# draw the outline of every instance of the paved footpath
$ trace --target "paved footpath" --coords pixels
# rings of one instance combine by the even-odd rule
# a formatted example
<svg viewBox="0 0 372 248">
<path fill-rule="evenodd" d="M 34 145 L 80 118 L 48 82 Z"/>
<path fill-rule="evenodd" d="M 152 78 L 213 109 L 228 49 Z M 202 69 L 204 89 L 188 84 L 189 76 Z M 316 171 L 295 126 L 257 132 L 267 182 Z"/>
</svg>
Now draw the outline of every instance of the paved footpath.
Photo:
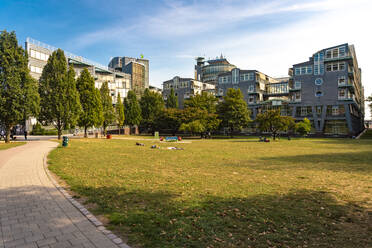
<svg viewBox="0 0 372 248">
<path fill-rule="evenodd" d="M 52 183 L 44 170 L 43 163 L 44 156 L 51 150 L 57 146 L 57 143 L 48 141 L 34 141 L 18 147 L 0 151 L 0 248 L 25 248 L 50 247 L 117 248 L 115 244 L 92 224 L 85 216 L 72 205 Z"/>
</svg>

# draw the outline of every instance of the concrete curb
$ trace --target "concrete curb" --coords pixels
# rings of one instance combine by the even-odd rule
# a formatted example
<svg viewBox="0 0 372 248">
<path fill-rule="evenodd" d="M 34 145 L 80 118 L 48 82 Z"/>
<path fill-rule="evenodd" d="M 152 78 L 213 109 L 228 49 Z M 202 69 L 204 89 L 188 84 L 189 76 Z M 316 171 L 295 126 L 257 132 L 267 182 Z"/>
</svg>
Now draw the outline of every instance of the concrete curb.
<svg viewBox="0 0 372 248">
<path fill-rule="evenodd" d="M 132 248 L 125 243 L 124 243 L 122 239 L 118 237 L 109 230 L 106 229 L 102 222 L 101 222 L 91 213 L 82 205 L 80 203 L 73 199 L 73 197 L 61 186 L 59 184 L 53 177 L 50 172 L 48 168 L 47 161 L 47 155 L 49 154 L 45 154 L 43 160 L 43 164 L 44 170 L 46 173 L 48 177 L 53 184 L 62 194 L 77 210 L 81 212 L 83 216 L 84 216 L 101 232 L 110 240 L 116 245 L 120 248 Z"/>
</svg>

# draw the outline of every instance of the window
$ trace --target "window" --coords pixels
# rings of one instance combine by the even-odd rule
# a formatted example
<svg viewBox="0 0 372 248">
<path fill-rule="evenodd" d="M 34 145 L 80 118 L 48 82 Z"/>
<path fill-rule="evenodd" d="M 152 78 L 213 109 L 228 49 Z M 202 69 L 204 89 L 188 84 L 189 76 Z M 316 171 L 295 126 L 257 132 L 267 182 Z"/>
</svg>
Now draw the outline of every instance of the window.
<svg viewBox="0 0 372 248">
<path fill-rule="evenodd" d="M 338 78 L 338 84 L 340 85 L 344 85 L 346 82 L 345 76 L 342 76 Z"/>
<path fill-rule="evenodd" d="M 338 63 L 334 63 L 332 66 L 332 70 L 335 71 L 339 70 L 338 69 Z"/>
<path fill-rule="evenodd" d="M 344 89 L 339 89 L 338 93 L 338 97 L 339 99 L 343 99 L 346 98 L 346 90 Z"/>
<path fill-rule="evenodd" d="M 314 65 L 314 75 L 319 75 L 319 70 L 318 66 Z"/>
<path fill-rule="evenodd" d="M 321 115 L 322 113 L 322 106 L 318 106 L 316 107 L 317 115 Z"/>
<path fill-rule="evenodd" d="M 308 65 L 306 73 L 308 74 L 312 74 L 312 68 L 313 67 L 309 66 Z"/>
<path fill-rule="evenodd" d="M 316 97 L 319 97 L 323 95 L 324 94 L 320 91 L 317 91 L 315 94 Z"/>
<path fill-rule="evenodd" d="M 319 70 L 321 76 L 322 75 L 324 74 L 324 63 L 321 63 L 320 66 L 320 72 Z"/>
<path fill-rule="evenodd" d="M 343 46 L 339 48 L 339 55 L 340 57 L 344 57 L 345 55 L 345 46 Z"/>
<path fill-rule="evenodd" d="M 319 78 L 315 79 L 315 84 L 318 85 L 322 85 L 323 81 L 323 79 L 322 78 Z"/>
<path fill-rule="evenodd" d="M 328 72 L 332 71 L 332 64 L 327 64 L 326 67 L 326 71 Z"/>
<path fill-rule="evenodd" d="M 337 58 L 339 55 L 338 49 L 333 49 L 332 52 L 332 56 L 333 58 Z"/>
<path fill-rule="evenodd" d="M 306 74 L 306 67 L 302 67 L 301 70 L 301 74 Z"/>
<path fill-rule="evenodd" d="M 335 105 L 337 106 L 332 106 L 332 114 L 333 116 L 338 115 L 339 115 L 339 106 Z"/>
<path fill-rule="evenodd" d="M 301 107 L 301 116 L 307 116 L 307 107 Z"/>
<path fill-rule="evenodd" d="M 301 68 L 297 67 L 296 69 L 295 67 L 295 75 L 300 75 L 301 73 Z"/>
<path fill-rule="evenodd" d="M 297 91 L 299 92 L 295 92 L 294 95 L 294 101 L 301 101 L 301 92 Z"/>
<path fill-rule="evenodd" d="M 255 74 L 253 73 L 249 73 L 248 76 L 248 80 L 254 80 L 254 78 Z"/>
<path fill-rule="evenodd" d="M 249 85 L 248 88 L 248 93 L 250 93 L 254 92 L 254 85 Z"/>
<path fill-rule="evenodd" d="M 344 62 L 340 62 L 339 65 L 339 70 L 341 71 L 345 70 L 345 63 Z"/>
<path fill-rule="evenodd" d="M 301 82 L 299 81 L 295 81 L 295 89 L 301 89 Z"/>
<path fill-rule="evenodd" d="M 331 50 L 327 50 L 326 53 L 326 58 L 332 58 L 332 54 Z"/>
<path fill-rule="evenodd" d="M 249 104 L 250 103 L 254 103 L 254 97 L 252 96 L 251 95 L 248 99 Z"/>
</svg>

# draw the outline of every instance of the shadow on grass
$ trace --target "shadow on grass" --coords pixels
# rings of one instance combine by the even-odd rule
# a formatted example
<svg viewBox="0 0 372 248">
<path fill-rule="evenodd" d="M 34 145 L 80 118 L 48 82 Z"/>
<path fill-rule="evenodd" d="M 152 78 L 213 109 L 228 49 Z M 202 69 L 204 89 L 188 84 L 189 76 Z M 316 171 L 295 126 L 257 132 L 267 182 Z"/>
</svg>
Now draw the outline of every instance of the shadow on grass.
<svg viewBox="0 0 372 248">
<path fill-rule="evenodd" d="M 368 228 L 369 220 L 367 210 L 352 204 L 343 204 L 336 201 L 333 196 L 325 192 L 312 191 L 308 190 L 294 191 L 284 195 L 260 195 L 244 198 L 224 198 L 206 195 L 191 200 L 178 200 L 177 195 L 167 192 L 146 192 L 141 190 L 128 192 L 123 188 L 110 187 L 92 188 L 78 187 L 74 189 L 83 195 L 88 196 L 89 201 L 97 204 L 98 208 L 93 211 L 97 214 L 103 214 L 110 219 L 110 227 L 119 231 L 129 239 L 129 244 L 141 247 L 306 247 L 366 247 L 371 240 L 371 232 Z"/>
<path fill-rule="evenodd" d="M 267 157 L 261 158 L 262 162 L 262 165 L 249 165 L 249 167 L 253 169 L 266 170 L 285 170 L 295 168 L 300 168 L 314 170 L 314 169 L 323 170 L 328 170 L 338 172 L 358 172 L 363 173 L 368 172 L 368 173 L 372 172 L 372 152 L 366 151 L 361 152 L 337 153 L 314 154 L 300 155 Z"/>
</svg>

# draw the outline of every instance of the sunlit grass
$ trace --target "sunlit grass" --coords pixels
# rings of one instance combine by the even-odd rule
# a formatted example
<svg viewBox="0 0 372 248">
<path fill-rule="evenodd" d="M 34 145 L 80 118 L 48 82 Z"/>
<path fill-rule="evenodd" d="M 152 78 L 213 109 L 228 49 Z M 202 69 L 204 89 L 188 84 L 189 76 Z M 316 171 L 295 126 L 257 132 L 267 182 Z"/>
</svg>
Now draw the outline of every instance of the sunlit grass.
<svg viewBox="0 0 372 248">
<path fill-rule="evenodd" d="M 0 150 L 3 150 L 11 148 L 22 145 L 26 144 L 26 142 L 16 142 L 6 143 L 2 141 L 0 141 Z"/>
<path fill-rule="evenodd" d="M 330 139 L 309 139 L 283 140 L 267 143 L 257 142 L 257 138 L 244 139 L 206 140 L 193 140 L 189 143 L 160 143 L 154 140 L 140 140 L 146 146 L 135 146 L 136 140 L 118 140 L 92 139 L 70 140 L 69 147 L 56 149 L 49 156 L 50 169 L 60 176 L 70 185 L 72 190 L 88 199 L 87 203 L 92 203 L 94 213 L 103 215 L 110 220 L 109 227 L 119 232 L 129 239 L 129 244 L 138 247 L 316 247 L 367 247 L 371 234 L 367 212 L 372 200 L 372 140 Z M 185 150 L 166 150 L 167 146 L 177 146 Z M 151 144 L 161 145 L 161 149 L 150 149 Z"/>
</svg>

